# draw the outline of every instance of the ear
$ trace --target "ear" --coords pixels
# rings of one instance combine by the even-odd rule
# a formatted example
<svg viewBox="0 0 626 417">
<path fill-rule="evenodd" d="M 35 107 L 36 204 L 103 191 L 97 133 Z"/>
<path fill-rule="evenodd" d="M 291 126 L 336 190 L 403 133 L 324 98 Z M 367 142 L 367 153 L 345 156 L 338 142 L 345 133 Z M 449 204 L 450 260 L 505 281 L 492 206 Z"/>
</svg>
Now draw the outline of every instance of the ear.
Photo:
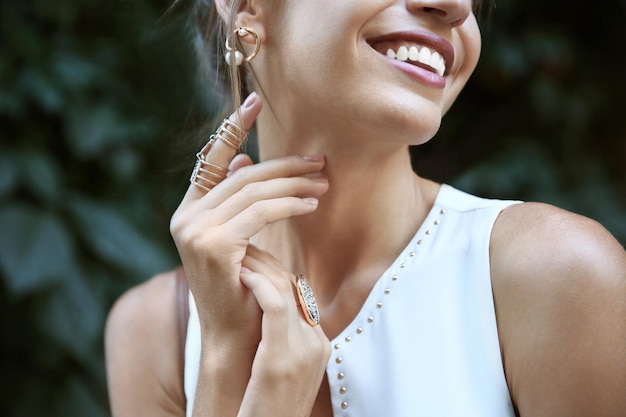
<svg viewBox="0 0 626 417">
<path fill-rule="evenodd" d="M 235 17 L 235 28 L 242 27 L 249 27 L 255 30 L 259 35 L 260 41 L 264 42 L 266 38 L 265 23 L 265 1 L 261 0 L 242 0 L 238 5 Z M 227 24 L 230 20 L 232 7 L 235 2 L 234 0 L 214 0 L 216 9 L 221 19 Z M 243 42 L 255 43 L 254 38 L 250 36 L 239 39 Z"/>
</svg>

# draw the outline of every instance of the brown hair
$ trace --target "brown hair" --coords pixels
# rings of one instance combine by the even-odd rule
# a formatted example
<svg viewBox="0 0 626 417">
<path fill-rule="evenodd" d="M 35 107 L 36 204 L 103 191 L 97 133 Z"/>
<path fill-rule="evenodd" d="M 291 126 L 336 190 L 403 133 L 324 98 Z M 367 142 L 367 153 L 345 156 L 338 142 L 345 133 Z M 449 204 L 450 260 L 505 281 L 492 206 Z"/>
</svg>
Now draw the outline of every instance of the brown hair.
<svg viewBox="0 0 626 417">
<path fill-rule="evenodd" d="M 194 32 L 194 44 L 202 76 L 207 77 L 214 87 L 215 93 L 222 104 L 222 109 L 225 113 L 229 108 L 238 108 L 241 103 L 243 96 L 249 92 L 245 81 L 248 75 L 247 65 L 235 66 L 229 66 L 225 61 L 225 41 L 228 36 L 233 34 L 235 27 L 236 10 L 238 10 L 242 0 L 231 0 L 228 22 L 224 21 L 219 15 L 212 0 L 195 0 L 191 12 Z M 236 37 L 230 36 L 230 40 L 239 48 Z"/>
</svg>

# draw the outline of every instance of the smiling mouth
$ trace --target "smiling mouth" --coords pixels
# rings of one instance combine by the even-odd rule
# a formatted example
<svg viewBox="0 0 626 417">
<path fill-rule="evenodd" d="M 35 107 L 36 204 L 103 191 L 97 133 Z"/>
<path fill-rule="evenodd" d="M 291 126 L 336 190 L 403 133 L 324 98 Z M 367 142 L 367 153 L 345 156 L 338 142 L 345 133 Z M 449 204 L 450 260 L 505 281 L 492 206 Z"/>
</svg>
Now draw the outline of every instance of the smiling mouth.
<svg viewBox="0 0 626 417">
<path fill-rule="evenodd" d="M 408 62 L 414 64 L 431 71 L 441 76 L 445 75 L 446 65 L 445 58 L 438 52 L 426 46 L 415 44 L 408 44 L 385 48 L 386 49 L 385 55 L 389 58 L 404 62 Z"/>
<path fill-rule="evenodd" d="M 442 37 L 432 32 L 420 30 L 409 30 L 407 31 L 399 31 L 378 36 L 367 40 L 368 44 L 377 52 L 391 59 L 407 63 L 421 68 L 431 72 L 441 77 L 447 76 L 455 60 L 455 53 L 453 45 L 448 41 Z"/>
</svg>

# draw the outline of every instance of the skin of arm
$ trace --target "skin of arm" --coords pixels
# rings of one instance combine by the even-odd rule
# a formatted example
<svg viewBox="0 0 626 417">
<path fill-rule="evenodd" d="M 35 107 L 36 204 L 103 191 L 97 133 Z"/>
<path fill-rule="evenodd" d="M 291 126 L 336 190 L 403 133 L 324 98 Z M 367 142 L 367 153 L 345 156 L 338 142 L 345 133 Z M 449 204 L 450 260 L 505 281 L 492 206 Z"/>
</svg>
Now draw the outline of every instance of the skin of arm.
<svg viewBox="0 0 626 417">
<path fill-rule="evenodd" d="M 105 332 L 105 343 L 107 374 L 112 416 L 117 417 L 151 416 L 156 417 L 181 417 L 185 415 L 185 398 L 181 381 L 182 370 L 179 365 L 180 349 L 178 343 L 178 334 L 175 291 L 176 279 L 174 272 L 168 272 L 156 276 L 144 283 L 128 291 L 116 302 L 109 315 Z"/>
<path fill-rule="evenodd" d="M 279 277 L 272 280 L 259 273 L 248 272 L 246 282 L 269 312 L 278 318 L 264 319 L 265 335 L 258 352 L 233 349 L 233 344 L 204 342 L 194 415 L 285 416 L 308 414 L 312 406 L 331 350 L 321 328 L 312 329 L 303 319 L 293 297 L 292 288 L 283 274 L 276 273 L 270 274 Z M 108 381 L 112 415 L 116 417 L 144 415 L 163 417 L 185 416 L 185 396 L 180 382 L 183 370 L 179 366 L 178 328 L 176 320 L 175 273 L 170 272 L 157 276 L 124 294 L 111 310 L 106 329 L 106 348 Z M 258 270 L 270 272 L 260 260 L 252 261 Z M 269 255 L 257 251 L 256 259 L 268 259 Z M 276 346 L 268 346 L 266 340 L 275 340 Z M 252 370 L 250 365 L 255 358 L 256 364 Z M 221 381 L 217 385 L 208 381 Z M 246 392 L 242 402 L 242 390 Z"/>
<path fill-rule="evenodd" d="M 280 295 L 262 274 L 249 272 L 245 282 L 255 291 L 269 293 L 259 295 L 266 309 L 281 317 L 277 322 L 265 320 L 264 327 L 273 326 L 274 330 L 269 329 L 264 333 L 278 335 L 278 347 L 260 347 L 261 353 L 232 349 L 232 344 L 218 343 L 203 353 L 198 387 L 196 393 L 198 399 L 193 415 L 286 416 L 307 414 L 312 407 L 330 352 L 328 342 L 320 328 L 312 329 L 301 317 L 293 300 L 291 285 L 284 286 Z M 157 276 L 124 294 L 111 310 L 106 329 L 106 348 L 108 381 L 112 415 L 116 417 L 134 416 L 185 417 L 185 397 L 181 383 L 177 322 L 176 323 L 175 272 L 168 272 Z M 309 344 L 318 346 L 312 349 L 302 349 Z M 255 359 L 256 366 L 251 371 L 250 363 Z M 242 404 L 241 388 L 246 391 Z M 216 380 L 222 381 L 218 384 L 207 383 Z M 241 355 L 249 355 L 249 359 L 243 359 Z M 285 306 L 281 300 L 288 300 Z"/>
<path fill-rule="evenodd" d="M 522 417 L 618 417 L 626 415 L 626 253 L 621 245 L 597 222 L 545 204 L 527 203 L 511 207 L 503 212 L 497 222 L 492 235 L 492 275 L 502 353 L 510 392 Z"/>
</svg>

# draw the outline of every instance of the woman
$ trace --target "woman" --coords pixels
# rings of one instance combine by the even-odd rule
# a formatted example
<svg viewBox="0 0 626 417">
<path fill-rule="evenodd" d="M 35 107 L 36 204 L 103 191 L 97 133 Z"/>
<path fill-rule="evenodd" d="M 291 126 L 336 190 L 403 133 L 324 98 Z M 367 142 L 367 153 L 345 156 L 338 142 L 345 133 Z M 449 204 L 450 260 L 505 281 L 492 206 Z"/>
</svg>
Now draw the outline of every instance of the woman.
<svg viewBox="0 0 626 417">
<path fill-rule="evenodd" d="M 227 28 L 221 36 L 213 24 L 203 28 L 220 45 L 234 82 L 234 101 L 238 102 L 238 71 L 245 71 L 243 91 L 254 91 L 199 154 L 188 191 L 172 219 L 171 228 L 192 293 L 184 365 L 177 337 L 176 272 L 162 274 L 123 295 L 111 312 L 107 328 L 107 359 L 112 409 L 114 416 L 249 416 L 525 416 L 626 416 L 626 252 L 598 223 L 548 205 L 480 199 L 414 175 L 406 147 L 429 141 L 477 64 L 481 40 L 470 0 L 215 0 L 215 4 L 198 6 L 200 16 L 210 8 Z M 245 155 L 232 156 L 254 121 L 257 129 L 261 163 L 255 164 Z M 306 276 L 315 296 L 299 294 L 306 282 L 298 274 Z"/>
</svg>

